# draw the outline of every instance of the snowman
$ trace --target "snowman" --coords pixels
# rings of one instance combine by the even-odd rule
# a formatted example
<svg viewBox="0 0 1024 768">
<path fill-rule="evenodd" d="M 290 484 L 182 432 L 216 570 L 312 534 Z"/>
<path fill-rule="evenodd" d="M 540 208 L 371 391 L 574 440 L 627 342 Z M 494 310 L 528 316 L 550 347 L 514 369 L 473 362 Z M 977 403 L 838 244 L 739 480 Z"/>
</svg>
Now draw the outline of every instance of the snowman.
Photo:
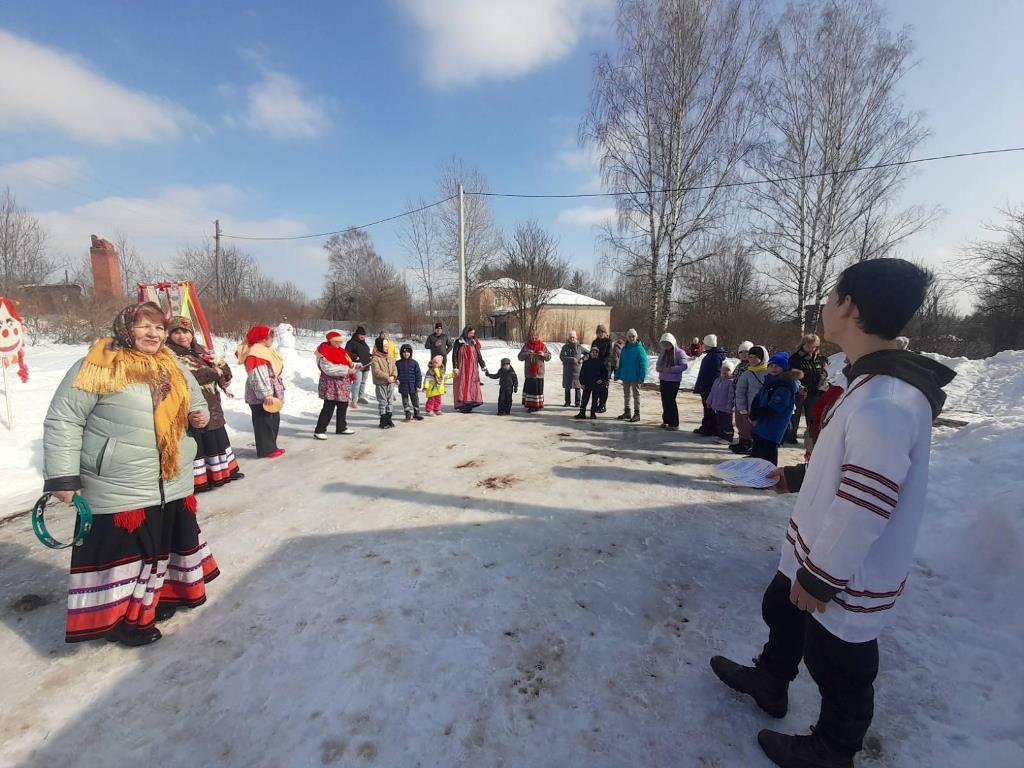
<svg viewBox="0 0 1024 768">
<path fill-rule="evenodd" d="M 287 317 L 283 316 L 280 323 L 275 327 L 275 336 L 278 349 L 282 351 L 287 350 L 294 350 L 296 346 L 296 340 L 293 326 L 289 323 Z"/>
<path fill-rule="evenodd" d="M 0 363 L 5 369 L 12 365 L 17 364 L 19 378 L 25 383 L 28 379 L 28 369 L 24 362 L 25 330 L 22 319 L 13 301 L 0 296 Z"/>
</svg>

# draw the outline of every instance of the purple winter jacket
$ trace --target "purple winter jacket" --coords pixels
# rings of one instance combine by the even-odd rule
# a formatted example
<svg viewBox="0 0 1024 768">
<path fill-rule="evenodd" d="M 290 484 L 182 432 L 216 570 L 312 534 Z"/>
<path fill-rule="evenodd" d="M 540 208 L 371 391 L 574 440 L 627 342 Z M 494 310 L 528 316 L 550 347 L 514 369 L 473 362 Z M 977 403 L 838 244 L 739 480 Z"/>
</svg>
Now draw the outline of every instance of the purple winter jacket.
<svg viewBox="0 0 1024 768">
<path fill-rule="evenodd" d="M 687 369 L 686 354 L 684 350 L 676 346 L 674 349 L 674 364 L 666 367 L 663 362 L 664 355 L 664 351 L 659 348 L 659 353 L 656 365 L 656 369 L 659 374 L 659 381 L 681 382 L 683 372 Z"/>
<path fill-rule="evenodd" d="M 733 378 L 724 378 L 719 376 L 714 382 L 707 400 L 710 408 L 717 412 L 730 412 L 734 409 L 735 401 L 735 397 L 734 382 Z"/>
</svg>

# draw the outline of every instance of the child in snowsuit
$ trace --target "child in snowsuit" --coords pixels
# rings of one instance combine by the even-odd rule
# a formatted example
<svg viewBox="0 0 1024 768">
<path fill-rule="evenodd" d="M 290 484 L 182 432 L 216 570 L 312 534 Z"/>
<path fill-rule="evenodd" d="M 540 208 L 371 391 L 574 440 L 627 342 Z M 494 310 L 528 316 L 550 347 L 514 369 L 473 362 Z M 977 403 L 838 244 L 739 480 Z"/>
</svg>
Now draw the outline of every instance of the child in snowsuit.
<svg viewBox="0 0 1024 768">
<path fill-rule="evenodd" d="M 796 399 L 803 373 L 798 370 L 787 370 L 790 356 L 785 352 L 778 352 L 769 359 L 765 382 L 751 407 L 750 416 L 752 427 L 752 448 L 750 457 L 765 459 L 777 465 L 778 461 L 778 448 L 783 442 L 796 405 Z"/>
<path fill-rule="evenodd" d="M 601 397 L 600 394 L 606 384 L 607 369 L 605 363 L 601 358 L 601 350 L 596 346 L 591 346 L 588 359 L 584 361 L 579 374 L 579 380 L 583 387 L 583 393 L 579 412 L 573 418 L 578 419 L 585 419 L 588 401 L 591 407 L 590 419 L 596 419 Z"/>
<path fill-rule="evenodd" d="M 425 409 L 427 416 L 442 415 L 442 400 L 446 390 L 445 382 L 453 379 L 453 372 L 445 373 L 445 358 L 440 355 L 436 355 L 431 359 L 431 364 L 424 379 L 424 390 L 427 397 Z"/>
<path fill-rule="evenodd" d="M 513 396 L 518 390 L 518 378 L 511 366 L 511 360 L 503 357 L 499 371 L 494 374 L 486 373 L 489 378 L 499 380 L 498 415 L 510 415 Z"/>
<path fill-rule="evenodd" d="M 384 338 L 378 337 L 374 343 L 374 350 L 371 360 L 371 370 L 378 403 L 378 408 L 380 419 L 379 428 L 384 429 L 394 427 L 392 415 L 391 402 L 398 374 L 395 361 L 389 355 Z"/>
<path fill-rule="evenodd" d="M 717 432 L 719 439 L 731 444 L 734 432 L 732 412 L 735 404 L 735 399 L 733 375 L 733 365 L 728 361 L 722 364 L 720 376 L 713 384 L 708 399 L 709 406 L 715 411 L 717 419 Z"/>
<path fill-rule="evenodd" d="M 418 362 L 412 358 L 413 351 L 411 345 L 403 344 L 400 349 L 400 359 L 395 363 L 398 375 L 399 392 L 402 398 L 405 421 L 416 420 L 424 420 L 420 413 L 419 392 L 423 384 L 422 372 Z"/>
</svg>

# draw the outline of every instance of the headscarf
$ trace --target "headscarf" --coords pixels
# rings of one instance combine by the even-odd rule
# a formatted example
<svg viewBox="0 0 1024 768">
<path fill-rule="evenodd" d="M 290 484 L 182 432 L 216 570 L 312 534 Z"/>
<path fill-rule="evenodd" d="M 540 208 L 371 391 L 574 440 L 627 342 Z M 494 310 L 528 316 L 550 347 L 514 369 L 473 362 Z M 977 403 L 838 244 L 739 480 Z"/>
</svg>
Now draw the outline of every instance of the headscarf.
<svg viewBox="0 0 1024 768">
<path fill-rule="evenodd" d="M 128 306 L 116 315 L 113 322 L 114 336 L 100 339 L 95 342 L 86 356 L 75 379 L 74 388 L 102 396 L 119 391 L 132 384 L 143 384 L 149 387 L 153 406 L 154 429 L 159 454 L 160 478 L 166 480 L 176 476 L 181 468 L 180 442 L 187 427 L 190 393 L 188 383 L 173 353 L 163 346 L 153 355 L 137 351 L 132 330 L 142 305 Z"/>
<path fill-rule="evenodd" d="M 251 357 L 271 366 L 275 376 L 280 376 L 283 371 L 284 360 L 276 350 L 260 343 L 270 338 L 272 329 L 264 325 L 256 325 L 249 329 L 246 334 L 245 340 L 236 348 L 235 355 L 238 362 L 246 365 L 247 370 L 251 371 L 252 367 L 246 361 Z"/>
<path fill-rule="evenodd" d="M 316 355 L 322 357 L 332 364 L 352 367 L 352 360 L 350 355 L 344 347 L 337 347 L 330 343 L 333 338 L 343 338 L 341 332 L 336 330 L 329 330 L 326 335 L 326 341 L 320 343 L 316 349 Z"/>
</svg>

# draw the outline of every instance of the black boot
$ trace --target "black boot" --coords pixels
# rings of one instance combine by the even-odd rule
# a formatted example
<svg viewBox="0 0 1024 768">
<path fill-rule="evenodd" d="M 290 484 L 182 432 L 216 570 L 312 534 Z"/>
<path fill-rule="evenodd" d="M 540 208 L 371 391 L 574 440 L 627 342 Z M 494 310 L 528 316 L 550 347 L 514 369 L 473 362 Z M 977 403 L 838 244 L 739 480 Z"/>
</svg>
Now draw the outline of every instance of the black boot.
<svg viewBox="0 0 1024 768">
<path fill-rule="evenodd" d="M 393 413 L 386 413 L 385 416 L 386 422 L 385 424 L 386 428 L 394 428 L 395 426 L 393 419 Z"/>
<path fill-rule="evenodd" d="M 783 768 L 853 768 L 853 758 L 839 753 L 830 747 L 812 728 L 812 734 L 807 736 L 788 735 L 765 729 L 759 732 L 758 741 L 765 754 L 777 765 Z"/>
<path fill-rule="evenodd" d="M 563 407 L 570 408 L 570 397 L 571 389 L 565 389 L 565 401 Z"/>
<path fill-rule="evenodd" d="M 615 417 L 619 420 L 630 421 L 632 417 L 630 409 L 626 409 L 623 414 L 617 417 Z"/>
<path fill-rule="evenodd" d="M 379 428 L 384 429 L 388 428 L 387 419 L 386 415 L 382 414 L 380 415 Z"/>
<path fill-rule="evenodd" d="M 590 413 L 590 419 L 597 419 L 597 415 L 595 411 L 595 410 L 592 409 Z"/>
<path fill-rule="evenodd" d="M 758 665 L 758 659 L 753 660 L 755 666 L 749 667 L 738 664 L 723 656 L 716 656 L 711 659 L 711 668 L 721 681 L 736 691 L 750 695 L 761 709 L 772 717 L 781 718 L 786 715 L 788 708 L 788 683 L 775 678 Z"/>
<path fill-rule="evenodd" d="M 168 604 L 161 602 L 157 607 L 155 611 L 155 621 L 164 621 L 170 619 L 177 611 L 178 606 L 174 604 Z"/>
<path fill-rule="evenodd" d="M 572 418 L 577 419 L 586 419 L 586 414 L 585 410 L 581 410 Z"/>
<path fill-rule="evenodd" d="M 112 631 L 106 635 L 107 642 L 116 642 L 129 647 L 138 647 L 151 644 L 161 639 L 162 633 L 154 626 L 145 630 L 141 630 L 133 628 L 127 628 L 122 622 Z"/>
<path fill-rule="evenodd" d="M 737 455 L 749 455 L 752 448 L 752 442 L 741 438 L 736 444 L 729 446 L 729 449 Z"/>
</svg>

